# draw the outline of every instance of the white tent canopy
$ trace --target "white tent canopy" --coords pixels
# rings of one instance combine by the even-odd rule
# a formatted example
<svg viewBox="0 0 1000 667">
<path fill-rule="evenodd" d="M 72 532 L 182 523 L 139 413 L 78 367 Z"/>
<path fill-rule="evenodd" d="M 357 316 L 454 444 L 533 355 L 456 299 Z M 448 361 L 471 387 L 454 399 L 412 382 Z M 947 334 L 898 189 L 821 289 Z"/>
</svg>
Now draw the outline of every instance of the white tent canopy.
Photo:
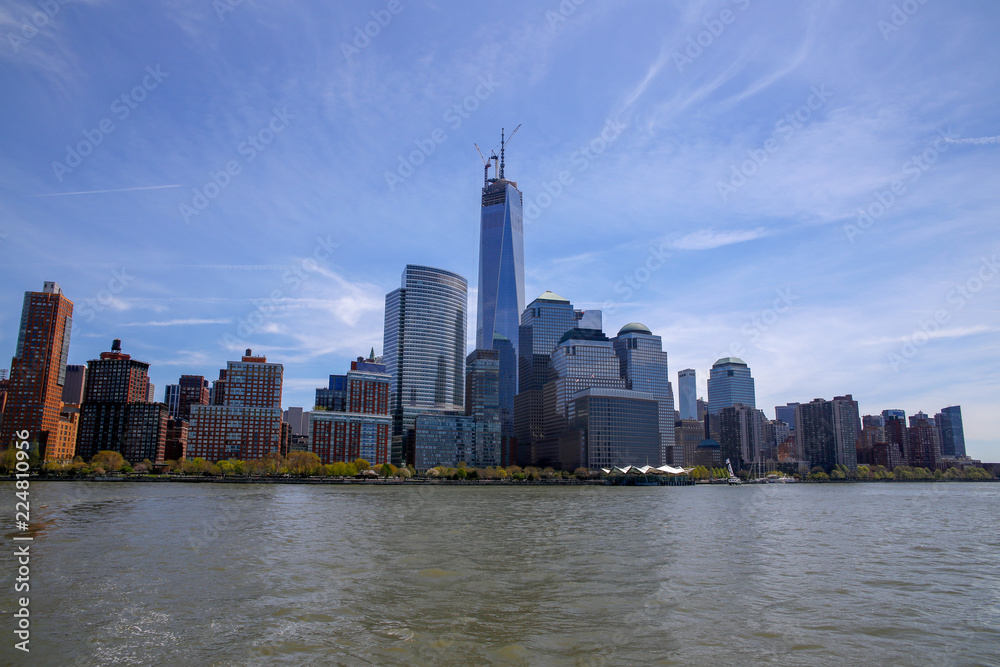
<svg viewBox="0 0 1000 667">
<path fill-rule="evenodd" d="M 674 467 L 666 465 L 658 467 L 654 467 L 647 465 L 640 467 L 630 465 L 623 468 L 619 467 L 609 468 L 602 468 L 603 472 L 610 474 L 614 471 L 624 474 L 660 474 L 679 475 L 688 473 L 694 468 L 684 468 Z"/>
</svg>

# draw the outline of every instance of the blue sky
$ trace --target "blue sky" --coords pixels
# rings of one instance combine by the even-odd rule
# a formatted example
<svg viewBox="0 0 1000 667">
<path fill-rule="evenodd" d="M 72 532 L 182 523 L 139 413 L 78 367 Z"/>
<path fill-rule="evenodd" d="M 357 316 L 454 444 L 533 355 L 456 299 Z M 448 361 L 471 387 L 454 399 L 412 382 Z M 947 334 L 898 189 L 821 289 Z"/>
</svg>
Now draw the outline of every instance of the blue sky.
<svg viewBox="0 0 1000 667">
<path fill-rule="evenodd" d="M 284 3 L 255 0 L 12 2 L 0 7 L 0 257 L 0 357 L 13 356 L 22 294 L 55 279 L 77 306 L 70 363 L 86 363 L 121 337 L 125 351 L 150 364 L 157 392 L 186 372 L 212 377 L 247 346 L 285 365 L 285 405 L 312 405 L 314 388 L 372 347 L 381 352 L 384 295 L 397 286 L 405 263 L 425 264 L 455 271 L 470 279 L 470 344 L 474 340 L 481 162 L 472 143 L 488 151 L 499 142 L 499 128 L 522 125 L 507 151 L 507 176 L 519 182 L 529 214 L 525 233 L 526 299 L 550 289 L 584 308 L 603 308 L 607 333 L 638 320 L 663 337 L 672 369 L 697 368 L 701 395 L 711 363 L 732 353 L 748 361 L 756 380 L 758 406 L 772 417 L 774 404 L 852 393 L 866 414 L 890 408 L 930 412 L 961 404 L 970 455 L 1000 460 L 998 367 L 1000 215 L 999 6 L 986 0 L 610 2 L 572 0 L 495 5 L 431 2 Z"/>
</svg>

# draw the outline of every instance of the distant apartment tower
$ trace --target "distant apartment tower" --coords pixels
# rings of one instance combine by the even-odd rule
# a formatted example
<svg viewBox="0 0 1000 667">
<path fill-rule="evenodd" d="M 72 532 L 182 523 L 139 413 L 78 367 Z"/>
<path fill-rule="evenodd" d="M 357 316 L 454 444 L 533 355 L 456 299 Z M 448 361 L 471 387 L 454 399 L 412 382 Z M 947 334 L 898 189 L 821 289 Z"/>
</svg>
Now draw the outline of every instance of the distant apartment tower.
<svg viewBox="0 0 1000 667">
<path fill-rule="evenodd" d="M 464 412 L 465 350 L 466 343 L 468 290 L 466 278 L 449 271 L 425 266 L 407 265 L 402 274 L 401 287 L 386 295 L 385 306 L 383 359 L 391 381 L 393 427 L 391 460 L 394 464 L 401 465 L 413 461 L 414 429 L 416 415 L 430 411 Z"/>
<path fill-rule="evenodd" d="M 66 404 L 79 406 L 82 402 L 86 378 L 87 365 L 66 365 L 66 379 L 62 393 L 62 402 Z"/>
<path fill-rule="evenodd" d="M 206 405 L 210 404 L 210 393 L 209 382 L 203 376 L 197 375 L 182 375 L 179 380 L 180 392 L 178 406 L 178 418 L 189 420 L 191 413 L 191 407 L 195 405 Z"/>
<path fill-rule="evenodd" d="M 166 404 L 146 401 L 149 385 L 148 374 L 149 364 L 134 359 L 128 354 L 123 353 L 120 339 L 112 341 L 111 351 L 100 353 L 99 359 L 89 360 L 87 367 L 87 380 L 81 407 L 77 441 L 77 454 L 88 460 L 100 451 L 117 451 L 133 465 L 147 459 L 155 464 L 163 463 L 164 458 L 168 412 Z"/>
<path fill-rule="evenodd" d="M 682 419 L 675 422 L 675 428 L 674 430 L 676 445 L 682 447 L 683 467 L 692 467 L 696 465 L 695 461 L 695 457 L 699 443 L 705 439 L 704 428 L 704 423 L 697 420 L 690 420 Z M 675 462 L 673 465 L 677 466 L 682 465 Z"/>
<path fill-rule="evenodd" d="M 934 417 L 940 433 L 942 456 L 948 458 L 966 457 L 966 451 L 963 422 L 960 406 L 945 407 Z"/>
<path fill-rule="evenodd" d="M 718 442 L 723 460 L 730 459 L 734 469 L 742 469 L 757 461 L 763 461 L 764 438 L 766 419 L 763 412 L 753 407 L 738 403 L 731 406 L 725 406 L 712 418 L 718 420 Z"/>
<path fill-rule="evenodd" d="M 861 423 L 857 403 L 849 393 L 831 400 L 815 399 L 809 403 L 800 404 L 796 409 L 795 419 L 797 444 L 802 455 L 811 467 L 822 466 L 828 473 L 837 463 L 851 469 L 857 468 L 856 445 L 861 429 Z"/>
<path fill-rule="evenodd" d="M 662 348 L 661 336 L 653 335 L 649 328 L 640 323 L 633 322 L 622 327 L 612 343 L 621 365 L 620 370 L 629 390 L 652 394 L 657 397 L 658 409 L 658 429 L 660 440 L 660 454 L 656 465 L 681 465 L 683 460 L 683 448 L 676 445 L 674 431 L 675 413 L 673 401 L 673 390 L 669 380 L 668 355 Z"/>
<path fill-rule="evenodd" d="M 718 414 L 722 408 L 732 406 L 738 403 L 748 407 L 755 408 L 755 386 L 749 367 L 743 360 L 735 357 L 728 357 L 717 360 L 713 365 L 708 382 L 708 413 L 713 414 Z"/>
<path fill-rule="evenodd" d="M 685 369 L 678 372 L 678 411 L 680 420 L 698 420 L 696 372 L 694 369 Z"/>
<path fill-rule="evenodd" d="M 798 407 L 799 403 L 795 402 L 790 402 L 783 406 L 775 406 L 775 419 L 781 421 L 788 425 L 790 432 L 795 432 L 795 409 Z"/>
<path fill-rule="evenodd" d="M 906 430 L 906 440 L 907 444 L 906 459 L 907 465 L 933 470 L 941 466 L 942 460 L 942 451 L 939 431 L 934 419 L 919 411 L 916 415 L 910 416 L 910 426 Z"/>
<path fill-rule="evenodd" d="M 187 454 L 188 458 L 201 457 L 213 462 L 230 458 L 245 460 L 261 459 L 268 453 L 281 453 L 282 416 L 281 403 L 283 376 L 283 365 L 276 363 L 269 363 L 264 355 L 254 355 L 248 348 L 240 361 L 228 361 L 224 374 L 225 388 L 222 405 L 192 405 Z"/>
<path fill-rule="evenodd" d="M 164 395 L 164 402 L 167 406 L 170 419 L 174 420 L 179 418 L 180 392 L 180 384 L 170 384 L 165 386 Z"/>
<path fill-rule="evenodd" d="M 51 450 L 47 448 L 48 441 L 56 439 L 63 404 L 62 395 L 66 380 L 66 369 L 72 325 L 73 302 L 66 298 L 56 282 L 45 282 L 41 292 L 25 292 L 23 302 L 15 355 L 12 360 L 2 427 L 0 431 L 0 448 L 5 449 L 18 440 L 14 434 L 25 431 L 29 442 L 36 443 L 44 460 L 62 460 L 73 457 L 73 452 Z"/>
</svg>

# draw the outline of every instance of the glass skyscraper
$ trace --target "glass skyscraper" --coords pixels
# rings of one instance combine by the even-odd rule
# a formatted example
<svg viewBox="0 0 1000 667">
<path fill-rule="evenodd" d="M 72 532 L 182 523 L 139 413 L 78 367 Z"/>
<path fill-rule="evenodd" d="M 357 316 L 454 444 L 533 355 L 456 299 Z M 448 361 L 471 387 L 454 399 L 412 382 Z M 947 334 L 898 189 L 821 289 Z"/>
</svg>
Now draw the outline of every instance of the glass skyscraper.
<svg viewBox="0 0 1000 667">
<path fill-rule="evenodd" d="M 722 408 L 732 406 L 739 403 L 749 407 L 756 407 L 754 382 L 749 367 L 743 360 L 733 357 L 728 357 L 717 360 L 712 368 L 708 382 L 708 414 L 718 414 Z"/>
<path fill-rule="evenodd" d="M 627 382 L 627 388 L 633 391 L 653 394 L 657 399 L 658 406 L 659 459 L 656 465 L 681 465 L 683 460 L 683 448 L 675 448 L 674 426 L 676 421 L 673 400 L 673 392 L 669 379 L 667 352 L 663 351 L 661 338 L 653 334 L 646 326 L 639 323 L 631 323 L 623 326 L 613 341 L 614 350 L 620 361 L 620 373 Z"/>
<path fill-rule="evenodd" d="M 518 461 L 520 465 L 530 465 L 533 459 L 532 444 L 544 437 L 542 398 L 542 388 L 549 379 L 549 364 L 552 353 L 564 334 L 577 326 L 584 315 L 582 311 L 575 311 L 570 301 L 547 290 L 522 311 L 519 329 L 517 393 L 514 403 L 514 430 L 518 444 Z M 590 319 L 594 329 L 602 327 L 599 319 L 600 311 L 596 311 L 596 315 Z"/>
<path fill-rule="evenodd" d="M 964 435 L 964 430 L 960 406 L 945 407 L 935 418 L 941 437 L 941 445 L 942 455 L 948 457 L 966 457 L 966 449 Z"/>
<path fill-rule="evenodd" d="M 465 376 L 465 347 L 467 320 L 467 280 L 459 275 L 445 270 L 408 264 L 402 274 L 401 287 L 386 295 L 384 330 L 383 361 L 392 379 L 391 413 L 393 417 L 392 463 L 413 462 L 413 426 L 417 414 L 433 411 L 447 411 L 464 412 Z"/>
<path fill-rule="evenodd" d="M 698 420 L 696 373 L 695 369 L 686 369 L 678 372 L 678 405 L 679 419 L 684 420 Z"/>
<path fill-rule="evenodd" d="M 476 345 L 476 349 L 493 349 L 494 334 L 510 339 L 517 353 L 518 330 L 521 314 L 525 307 L 524 283 L 522 195 L 515 182 L 504 179 L 502 167 L 498 178 L 490 179 L 482 190 Z"/>
</svg>

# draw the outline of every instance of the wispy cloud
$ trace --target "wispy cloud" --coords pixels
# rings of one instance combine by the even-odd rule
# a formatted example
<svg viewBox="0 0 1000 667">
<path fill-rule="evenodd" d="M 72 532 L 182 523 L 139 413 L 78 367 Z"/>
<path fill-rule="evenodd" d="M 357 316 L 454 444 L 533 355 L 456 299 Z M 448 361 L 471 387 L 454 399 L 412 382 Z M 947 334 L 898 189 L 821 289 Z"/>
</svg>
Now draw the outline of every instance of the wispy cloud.
<svg viewBox="0 0 1000 667">
<path fill-rule="evenodd" d="M 180 184 L 167 184 L 169 185 L 146 186 L 125 188 L 69 192 L 61 193 L 46 193 L 33 195 L 36 197 L 52 197 L 77 195 L 95 194 L 134 191 L 166 189 L 184 187 Z"/>
<path fill-rule="evenodd" d="M 951 139 L 947 139 L 948 143 L 955 144 L 962 144 L 981 145 L 996 144 L 1000 143 L 1000 135 L 996 136 L 975 138 Z"/>
<path fill-rule="evenodd" d="M 753 240 L 767 236 L 768 232 L 762 226 L 752 230 L 737 230 L 717 232 L 713 230 L 700 230 L 686 235 L 671 243 L 672 247 L 679 250 L 707 250 Z"/>
<path fill-rule="evenodd" d="M 132 327 L 144 327 L 148 326 L 155 327 L 184 326 L 199 325 L 222 324 L 227 324 L 231 323 L 232 319 L 204 319 L 190 318 L 188 319 L 180 319 L 165 321 L 135 322 L 122 324 L 119 326 Z"/>
</svg>

